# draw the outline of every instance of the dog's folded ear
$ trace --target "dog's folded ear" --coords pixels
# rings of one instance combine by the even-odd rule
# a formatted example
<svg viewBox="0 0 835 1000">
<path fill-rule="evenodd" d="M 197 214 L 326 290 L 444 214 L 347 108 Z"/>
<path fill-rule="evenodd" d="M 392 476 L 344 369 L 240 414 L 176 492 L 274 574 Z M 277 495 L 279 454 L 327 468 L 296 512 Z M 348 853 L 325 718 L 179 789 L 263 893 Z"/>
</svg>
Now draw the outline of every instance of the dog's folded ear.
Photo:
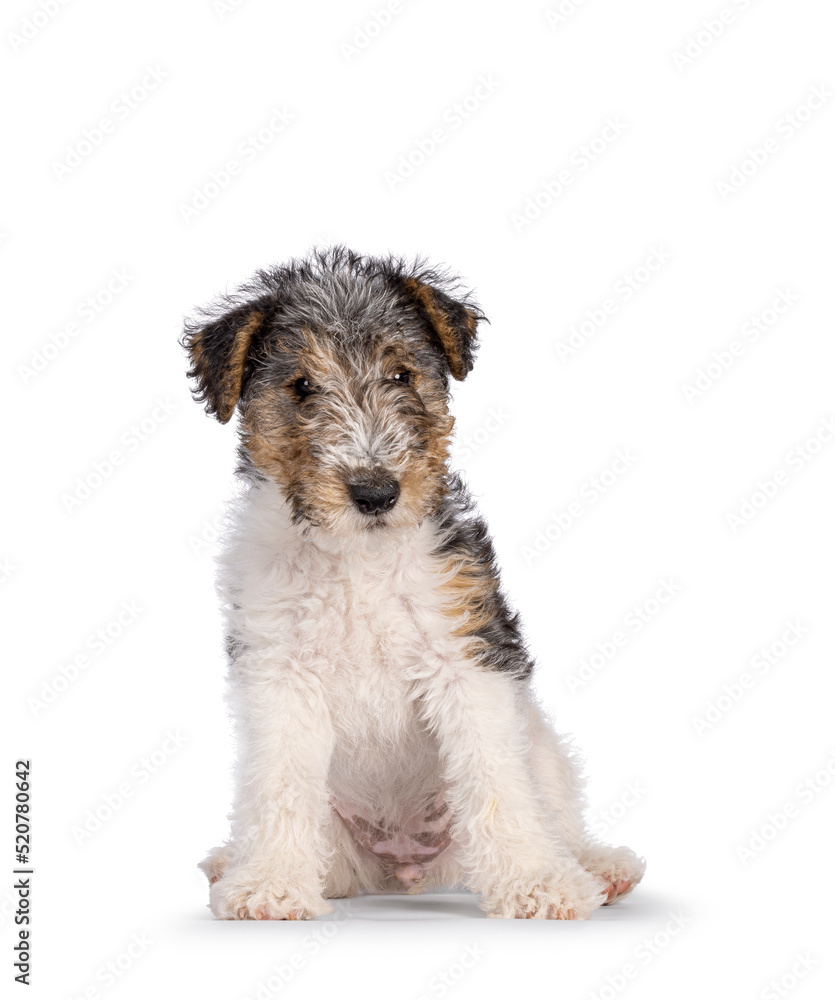
<svg viewBox="0 0 835 1000">
<path fill-rule="evenodd" d="M 221 423 L 226 423 L 231 417 L 242 391 L 247 369 L 266 319 L 266 303 L 255 301 L 233 308 L 214 320 L 204 316 L 188 322 L 181 343 L 188 353 L 192 364 L 187 375 L 197 382 L 193 392 L 195 400 L 206 403 L 206 413 L 214 414 Z"/>
<path fill-rule="evenodd" d="M 456 380 L 463 380 L 473 367 L 476 344 L 476 330 L 478 322 L 485 318 L 478 308 L 470 304 L 458 301 L 439 288 L 414 278 L 404 278 L 402 284 L 419 312 L 427 322 L 435 340 L 447 360 L 450 372 Z"/>
</svg>

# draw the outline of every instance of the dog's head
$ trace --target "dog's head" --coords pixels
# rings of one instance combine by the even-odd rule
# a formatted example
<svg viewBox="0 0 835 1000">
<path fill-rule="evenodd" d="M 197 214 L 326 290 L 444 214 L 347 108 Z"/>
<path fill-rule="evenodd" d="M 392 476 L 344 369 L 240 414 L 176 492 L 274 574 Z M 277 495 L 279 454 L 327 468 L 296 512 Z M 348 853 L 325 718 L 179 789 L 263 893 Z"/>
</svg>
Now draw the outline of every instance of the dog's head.
<svg viewBox="0 0 835 1000">
<path fill-rule="evenodd" d="M 445 494 L 449 440 L 453 422 L 448 410 L 449 376 L 461 381 L 472 367 L 480 310 L 448 277 L 417 263 L 359 256 L 340 247 L 257 274 L 250 284 L 187 324 L 183 342 L 191 358 L 190 376 L 196 381 L 195 396 L 222 422 L 228 421 L 238 407 L 245 462 L 280 486 L 296 517 L 340 534 L 415 523 L 436 510 Z"/>
</svg>

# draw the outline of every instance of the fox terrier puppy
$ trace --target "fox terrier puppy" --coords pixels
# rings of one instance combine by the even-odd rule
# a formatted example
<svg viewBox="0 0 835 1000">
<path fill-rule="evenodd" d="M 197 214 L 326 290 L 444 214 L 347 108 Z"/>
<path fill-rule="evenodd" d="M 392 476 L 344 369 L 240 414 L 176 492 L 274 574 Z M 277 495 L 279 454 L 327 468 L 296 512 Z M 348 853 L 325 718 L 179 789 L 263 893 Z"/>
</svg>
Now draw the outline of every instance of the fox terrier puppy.
<svg viewBox="0 0 835 1000">
<path fill-rule="evenodd" d="M 447 468 L 450 439 L 449 377 L 462 381 L 472 368 L 480 309 L 447 275 L 417 262 L 361 256 L 340 247 L 255 274 L 253 281 L 188 322 L 184 339 L 197 398 L 224 424 L 238 408 L 243 492 L 232 517 L 218 582 L 226 616 L 230 701 L 238 738 L 237 786 L 229 840 L 203 860 L 214 916 L 230 919 L 307 919 L 332 911 L 329 898 L 463 886 L 480 895 L 482 909 L 491 917 L 578 919 L 630 892 L 643 876 L 644 862 L 629 849 L 592 842 L 584 824 L 581 779 L 569 746 L 553 730 L 531 689 L 533 662 L 501 588 L 492 542 L 459 477 Z"/>
</svg>

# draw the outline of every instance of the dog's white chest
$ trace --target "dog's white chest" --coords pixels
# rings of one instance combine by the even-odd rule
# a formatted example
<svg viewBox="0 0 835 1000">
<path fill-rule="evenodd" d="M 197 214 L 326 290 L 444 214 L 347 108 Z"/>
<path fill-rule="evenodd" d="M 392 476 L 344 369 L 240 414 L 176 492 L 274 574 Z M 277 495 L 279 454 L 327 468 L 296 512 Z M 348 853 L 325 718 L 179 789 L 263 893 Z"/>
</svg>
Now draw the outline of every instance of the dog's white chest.
<svg viewBox="0 0 835 1000">
<path fill-rule="evenodd" d="M 332 582 L 331 606 L 345 609 L 341 636 L 331 629 L 323 629 L 321 651 L 326 662 L 332 664 L 326 689 L 335 739 L 329 778 L 332 805 L 358 844 L 391 871 L 407 891 L 419 888 L 424 867 L 450 844 L 449 816 L 440 775 L 437 746 L 423 719 L 410 676 L 415 663 L 420 662 L 430 643 L 414 610 L 420 587 L 409 590 L 398 575 L 372 576 L 374 565 L 353 566 L 344 578 Z"/>
<path fill-rule="evenodd" d="M 413 678 L 449 637 L 449 624 L 441 609 L 437 560 L 432 555 L 436 542 L 427 529 L 362 544 L 353 550 L 301 535 L 287 524 L 286 512 L 273 506 L 268 496 L 255 494 L 242 546 L 230 554 L 229 565 L 233 573 L 228 597 L 245 612 L 240 618 L 233 611 L 236 633 L 267 651 L 266 662 L 290 662 L 294 671 L 307 672 L 326 700 L 333 737 L 328 783 L 332 805 L 358 844 L 376 857 L 408 890 L 420 884 L 422 869 L 450 843 L 449 819 L 436 742 L 425 721 Z"/>
<path fill-rule="evenodd" d="M 339 621 L 323 622 L 322 630 L 315 640 L 317 654 L 323 665 L 326 695 L 335 736 L 334 761 L 335 770 L 347 773 L 354 767 L 371 777 L 391 777 L 391 770 L 406 767 L 405 758 L 411 757 L 413 767 L 422 767 L 427 758 L 435 759 L 435 745 L 421 719 L 420 707 L 414 699 L 412 671 L 425 653 L 426 639 L 411 614 L 408 597 L 398 590 L 393 581 L 382 585 L 380 581 L 348 579 L 334 583 L 330 606 L 343 609 Z"/>
</svg>

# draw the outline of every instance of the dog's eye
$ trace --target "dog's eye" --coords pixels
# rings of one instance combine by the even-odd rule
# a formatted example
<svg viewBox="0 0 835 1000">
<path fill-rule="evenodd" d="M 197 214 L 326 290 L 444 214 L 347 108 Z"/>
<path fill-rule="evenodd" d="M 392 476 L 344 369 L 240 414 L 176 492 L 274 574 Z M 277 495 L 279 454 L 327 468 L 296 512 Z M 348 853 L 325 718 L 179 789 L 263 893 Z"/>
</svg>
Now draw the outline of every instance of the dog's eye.
<svg viewBox="0 0 835 1000">
<path fill-rule="evenodd" d="M 293 391 L 299 399 L 303 399 L 312 394 L 315 390 L 313 386 L 307 378 L 301 377 L 292 383 L 292 389 Z"/>
<path fill-rule="evenodd" d="M 410 385 L 411 383 L 412 374 L 407 370 L 401 370 L 392 376 L 393 380 L 399 384 L 404 385 Z"/>
</svg>

